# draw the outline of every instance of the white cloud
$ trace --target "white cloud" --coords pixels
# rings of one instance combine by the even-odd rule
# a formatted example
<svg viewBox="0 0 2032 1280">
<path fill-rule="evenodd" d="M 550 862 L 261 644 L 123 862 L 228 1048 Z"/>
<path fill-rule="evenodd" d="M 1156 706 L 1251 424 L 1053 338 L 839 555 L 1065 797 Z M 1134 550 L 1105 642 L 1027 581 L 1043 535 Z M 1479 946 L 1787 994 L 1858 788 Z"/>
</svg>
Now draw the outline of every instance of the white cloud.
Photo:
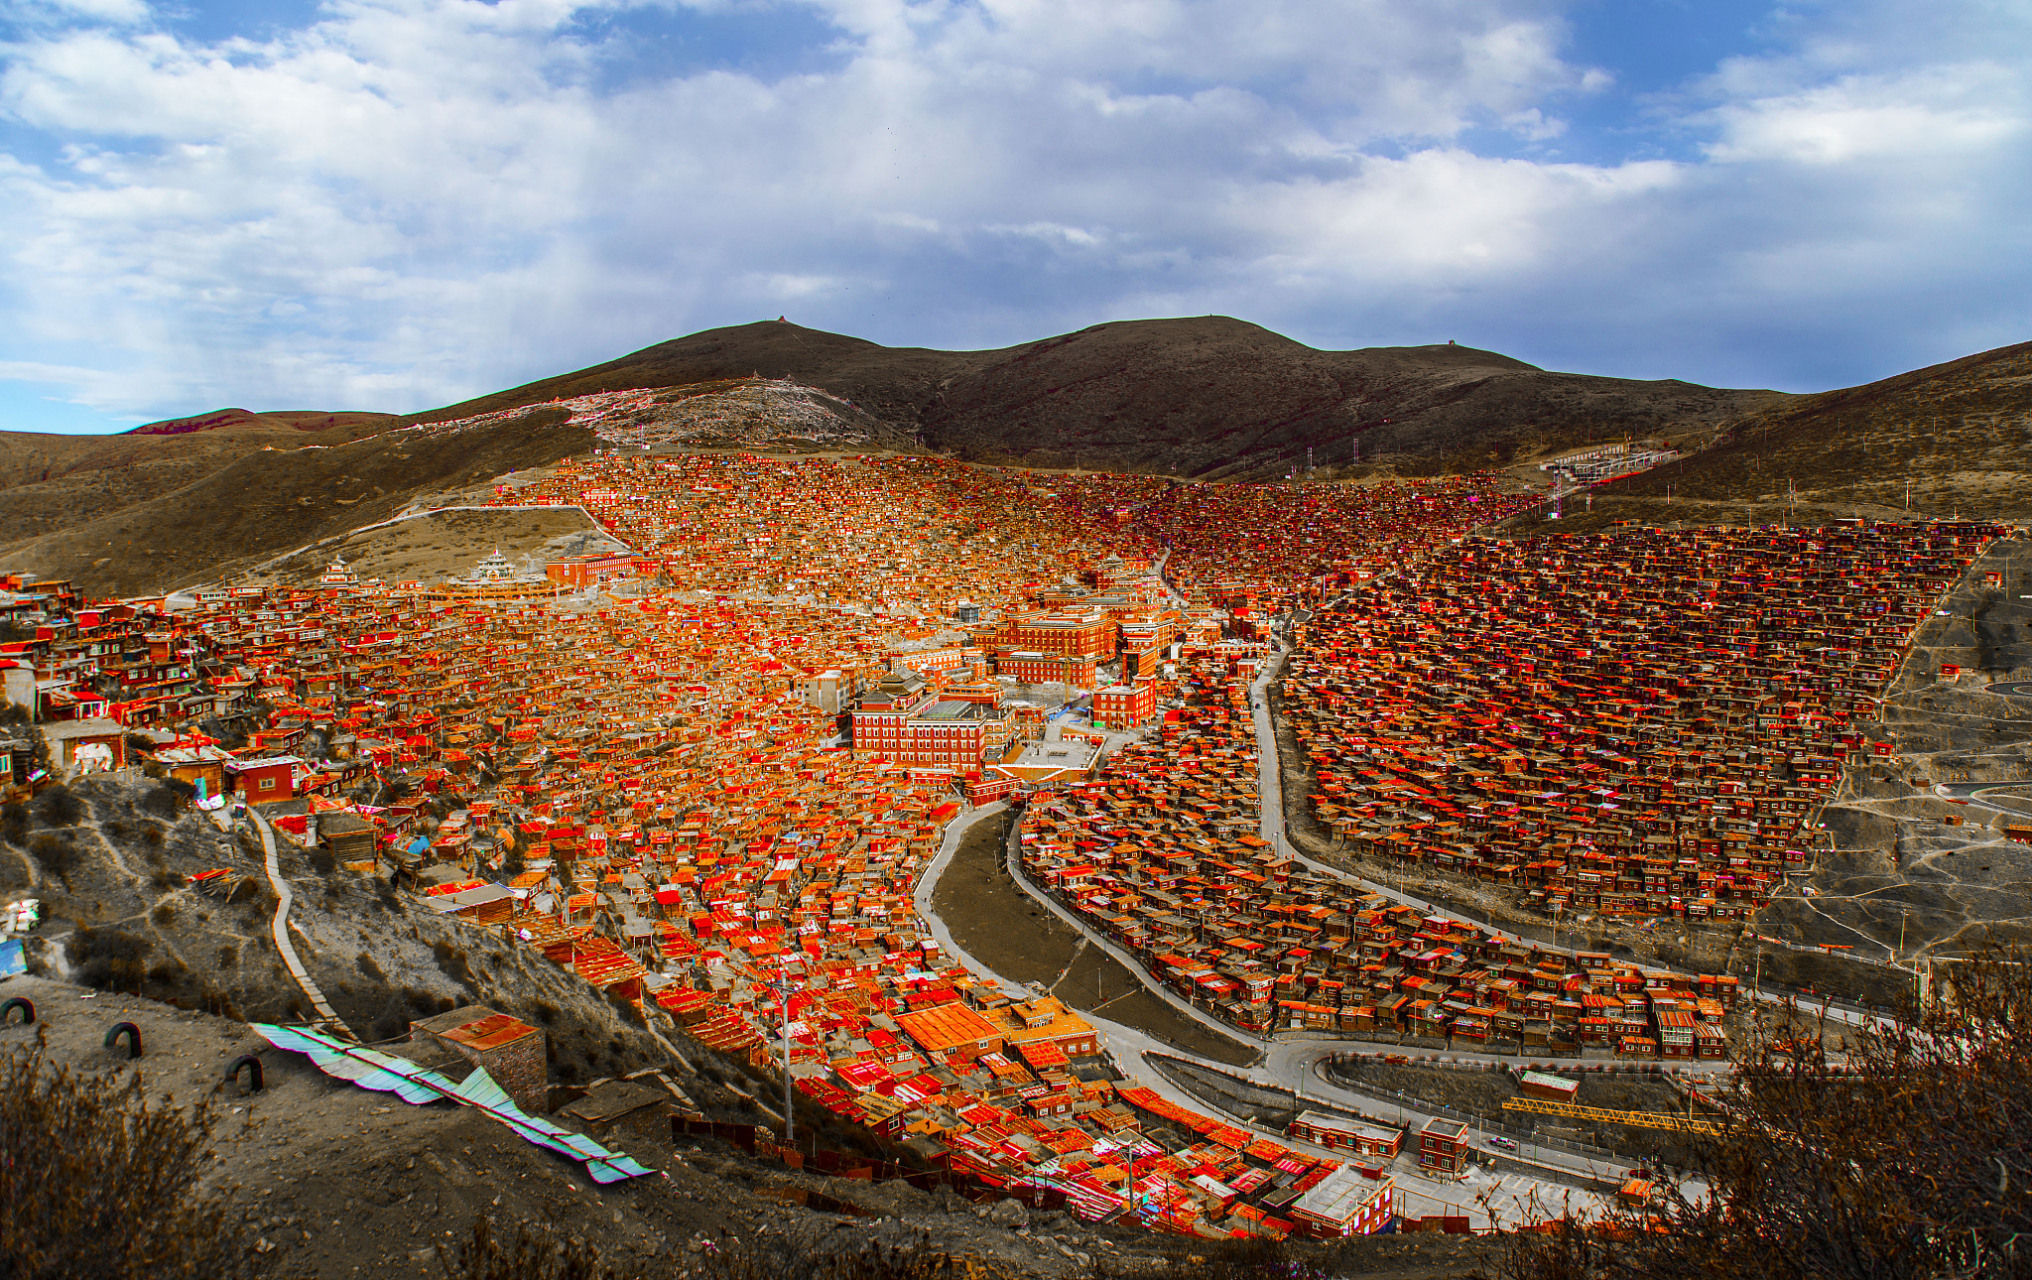
<svg viewBox="0 0 2032 1280">
<path fill-rule="evenodd" d="M 1710 113 L 1720 136 L 1706 151 L 1722 161 L 1772 160 L 1824 165 L 1884 157 L 1916 158 L 1982 150 L 2006 142 L 2025 131 L 2027 122 L 2012 70 L 1994 63 L 1974 63 L 1887 75 L 1854 74 L 1795 92 L 1761 96 L 1724 104 Z"/>
<path fill-rule="evenodd" d="M 2023 65 L 1949 46 L 1887 54 L 1846 26 L 1767 57 L 1728 62 L 1640 141 L 1690 135 L 1702 143 L 1675 160 L 1559 159 L 1575 106 L 1616 78 L 1562 57 L 1565 20 L 1552 0 L 973 0 L 813 0 L 838 42 L 797 71 L 771 75 L 700 65 L 606 75 L 631 49 L 585 20 L 629 8 L 548 0 L 332 0 L 314 25 L 267 40 L 197 44 L 158 24 L 22 26 L 0 51 L 0 115 L 46 147 L 0 154 L 0 327 L 16 365 L 63 366 L 77 399 L 113 411 L 160 417 L 222 403 L 415 409 L 565 369 L 700 327 L 777 314 L 892 341 L 977 346 L 1139 313 L 1228 311 L 1325 340 L 1416 340 L 1420 324 L 1521 330 L 1510 318 L 1585 293 L 1586 312 L 1539 322 L 1583 350 L 1686 341 L 1697 316 L 1741 328 L 1795 297 L 1853 314 L 1859 288 L 1885 299 L 1996 256 L 1998 211 L 2025 187 Z M 1525 156 L 1477 150 L 1477 137 L 1529 143 Z M 1898 172 L 1923 161 L 1930 200 Z M 715 13 L 753 7 L 717 0 L 682 8 Z"/>
<path fill-rule="evenodd" d="M 146 0 L 16 0 L 14 8 L 20 17 L 45 20 L 71 18 L 129 25 L 144 22 L 151 16 Z"/>
</svg>

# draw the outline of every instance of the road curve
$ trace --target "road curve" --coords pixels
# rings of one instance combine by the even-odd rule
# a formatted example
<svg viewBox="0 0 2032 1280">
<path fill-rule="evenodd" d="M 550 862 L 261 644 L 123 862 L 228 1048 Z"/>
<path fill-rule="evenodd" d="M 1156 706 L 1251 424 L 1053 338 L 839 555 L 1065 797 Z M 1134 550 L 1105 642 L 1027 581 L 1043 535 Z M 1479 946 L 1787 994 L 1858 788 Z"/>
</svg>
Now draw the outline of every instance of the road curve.
<svg viewBox="0 0 2032 1280">
<path fill-rule="evenodd" d="M 1264 662 L 1261 673 L 1250 689 L 1250 701 L 1257 738 L 1262 838 L 1279 852 L 1315 870 L 1425 912 L 1471 921 L 1496 937 L 1558 954 L 1575 955 L 1578 949 L 1558 944 L 1526 939 L 1458 907 L 1432 903 L 1311 858 L 1292 845 L 1285 831 L 1281 787 L 1280 758 L 1269 711 L 1267 690 L 1287 654 L 1279 648 Z M 1831 1020 L 1855 1026 L 1870 1022 L 1888 1026 L 1887 1020 L 1801 996 L 1797 997 L 1800 1010 L 1817 1016 L 1823 1013 Z M 1785 997 L 1751 990 L 1749 997 L 1771 1003 L 1784 1003 Z M 1699 975 L 1662 963 L 1650 962 L 1645 967 L 1690 976 Z"/>
</svg>

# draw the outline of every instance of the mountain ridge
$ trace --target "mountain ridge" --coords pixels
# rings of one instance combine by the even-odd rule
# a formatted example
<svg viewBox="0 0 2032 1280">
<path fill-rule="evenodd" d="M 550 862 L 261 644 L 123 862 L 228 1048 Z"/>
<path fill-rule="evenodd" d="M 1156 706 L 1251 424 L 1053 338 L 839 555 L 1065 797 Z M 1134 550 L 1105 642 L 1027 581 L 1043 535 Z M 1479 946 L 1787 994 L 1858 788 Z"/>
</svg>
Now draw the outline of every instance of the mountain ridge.
<svg viewBox="0 0 2032 1280">
<path fill-rule="evenodd" d="M 1538 447 L 1588 443 L 1629 432 L 1670 435 L 1712 427 L 1784 393 L 1708 388 L 1678 380 L 1649 382 L 1550 372 L 1500 353 L 1451 344 L 1324 351 L 1229 316 L 1110 322 L 1009 347 L 976 351 L 894 348 L 776 320 L 729 326 L 659 343 L 604 363 L 414 415 L 410 422 L 437 422 L 601 392 L 672 387 L 743 376 L 788 379 L 817 388 L 917 436 L 925 446 L 970 461 L 1160 472 L 1196 478 L 1264 478 L 1327 452 L 1353 466 L 1359 437 L 1361 460 L 1426 471 L 1505 461 Z"/>
<path fill-rule="evenodd" d="M 1201 480 L 1341 479 L 1508 468 L 1520 487 L 1543 484 L 1534 462 L 1563 449 L 1613 442 L 1667 442 L 1686 455 L 1667 466 L 1575 496 L 1558 525 L 1545 510 L 1510 521 L 1509 532 L 1580 531 L 1621 520 L 1726 523 L 1896 515 L 1908 509 L 1904 481 L 1915 481 L 1912 512 L 2032 518 L 2032 401 L 2032 343 L 1997 348 L 1859 386 L 1806 395 L 1550 372 L 1504 354 L 1452 344 L 1322 351 L 1229 316 L 1111 322 L 1006 348 L 957 352 L 884 345 L 776 320 L 705 330 L 586 367 L 417 414 L 220 409 L 101 438 L 0 432 L 0 568 L 71 578 L 90 591 L 137 595 L 212 579 L 448 494 L 480 492 L 503 470 L 543 466 L 597 445 L 929 451 L 980 464 L 1129 471 Z M 833 432 L 799 440 L 800 426 L 715 436 L 670 422 L 794 402 L 803 395 Z"/>
</svg>

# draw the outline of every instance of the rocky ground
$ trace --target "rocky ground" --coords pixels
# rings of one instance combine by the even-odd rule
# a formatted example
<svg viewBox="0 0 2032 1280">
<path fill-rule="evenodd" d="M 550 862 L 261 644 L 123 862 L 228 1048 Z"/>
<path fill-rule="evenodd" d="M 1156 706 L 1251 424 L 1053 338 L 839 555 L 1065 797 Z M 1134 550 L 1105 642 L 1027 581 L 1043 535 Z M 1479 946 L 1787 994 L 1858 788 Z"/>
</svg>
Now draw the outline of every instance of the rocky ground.
<svg viewBox="0 0 2032 1280">
<path fill-rule="evenodd" d="M 44 792 L 32 805 L 0 813 L 0 895 L 41 899 L 45 923 L 28 945 L 29 963 L 50 977 L 128 992 L 245 1020 L 290 1021 L 310 1012 L 275 954 L 269 931 L 275 903 L 258 841 L 247 831 L 223 832 L 206 816 L 184 809 L 180 795 L 166 785 L 107 777 Z M 483 932 L 428 912 L 373 878 L 352 875 L 286 840 L 278 840 L 280 866 L 294 893 L 292 924 L 299 956 L 340 1017 L 366 1042 L 406 1034 L 409 1021 L 466 1004 L 489 1004 L 548 1030 L 554 1077 L 566 1083 L 663 1064 L 669 1053 L 640 1022 L 630 1019 L 560 968 Z M 192 885 L 189 876 L 220 868 L 229 874 L 205 885 Z"/>
</svg>

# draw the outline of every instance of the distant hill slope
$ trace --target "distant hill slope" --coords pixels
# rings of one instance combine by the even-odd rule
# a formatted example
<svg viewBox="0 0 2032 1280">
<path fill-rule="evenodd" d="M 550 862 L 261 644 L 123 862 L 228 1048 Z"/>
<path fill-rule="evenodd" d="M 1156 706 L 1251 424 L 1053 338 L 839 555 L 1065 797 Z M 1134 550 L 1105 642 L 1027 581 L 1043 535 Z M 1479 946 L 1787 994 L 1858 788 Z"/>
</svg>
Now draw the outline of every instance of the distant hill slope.
<svg viewBox="0 0 2032 1280">
<path fill-rule="evenodd" d="M 315 431 L 317 444 L 330 445 L 398 426 L 404 420 L 389 414 L 289 411 L 254 414 L 237 408 L 204 415 L 144 425 L 128 432 L 104 436 L 74 436 L 49 433 L 0 432 L 0 545 L 80 524 L 185 487 L 247 455 L 268 448 L 296 449 L 307 443 L 306 433 Z"/>
<path fill-rule="evenodd" d="M 919 437 L 926 446 L 977 461 L 1137 470 L 1208 478 L 1273 475 L 1305 462 L 1308 447 L 1320 467 L 1350 463 L 1359 436 L 1362 462 L 1391 462 L 1406 470 L 1480 467 L 1538 449 L 1603 439 L 1703 431 L 1782 397 L 1773 392 L 1720 390 L 1674 381 L 1643 382 L 1547 372 L 1501 354 L 1451 345 L 1322 352 L 1234 318 L 1206 318 L 1116 322 L 1002 350 L 967 352 L 889 347 L 778 321 L 711 330 L 648 348 L 611 362 L 419 415 L 418 421 L 439 421 L 598 392 L 678 386 L 743 375 L 782 378 L 816 387 Z"/>
<path fill-rule="evenodd" d="M 677 442 L 751 400 L 771 406 L 791 429 L 860 442 L 849 447 L 928 448 L 977 462 L 1140 471 L 1217 480 L 1279 476 L 1311 459 L 1322 477 L 1359 475 L 1381 464 L 1414 475 L 1524 462 L 1552 450 L 1598 441 L 1665 437 L 1690 454 L 1681 462 L 1568 501 L 1563 524 L 1522 516 L 1512 528 L 1585 530 L 1620 519 L 1723 523 L 1793 518 L 1809 519 L 1903 512 L 1908 477 L 1915 511 L 2032 519 L 2032 343 L 2000 349 L 1856 388 L 1806 396 L 1554 373 L 1493 352 L 1451 345 L 1320 351 L 1237 319 L 1206 317 L 1112 323 L 1005 349 L 967 352 L 892 347 L 776 321 L 704 331 L 591 367 L 405 418 L 366 413 L 212 411 L 107 438 L 0 432 L 0 566 L 70 576 L 95 593 L 150 593 L 206 579 L 394 513 L 419 498 L 590 448 L 597 438 Z M 394 432 L 396 426 L 474 420 L 425 432 Z M 742 444 L 731 429 L 709 443 Z"/>
<path fill-rule="evenodd" d="M 479 486 L 503 472 L 542 465 L 591 449 L 596 438 L 587 428 L 564 425 L 561 410 L 537 410 L 502 422 L 451 434 L 394 432 L 310 446 L 302 433 L 250 432 L 251 447 L 217 451 L 194 466 L 199 473 L 123 502 L 49 513 L 35 525 L 16 517 L 65 499 L 38 486 L 0 491 L 0 526 L 37 529 L 35 535 L 0 543 L 0 570 L 22 569 L 79 582 L 94 594 L 129 596 L 161 593 L 245 569 L 272 556 L 394 515 L 424 495 Z M 179 443 L 237 433 L 208 433 L 154 438 Z"/>
<path fill-rule="evenodd" d="M 1592 514 L 1568 510 L 1564 527 L 1577 530 L 1619 519 L 1752 523 L 1903 514 L 1908 509 L 1920 515 L 1971 515 L 2008 520 L 2032 520 L 2032 343 L 2020 343 L 1842 390 L 1790 398 L 1745 415 L 1727 428 L 1713 446 L 1677 463 L 1600 488 Z"/>
<path fill-rule="evenodd" d="M 238 408 L 228 408 L 206 414 L 145 424 L 122 434 L 131 435 L 173 435 L 232 428 L 265 427 L 282 430 L 314 431 L 343 430 L 355 428 L 384 429 L 401 423 L 399 415 L 366 412 L 272 411 L 257 413 Z"/>
</svg>

